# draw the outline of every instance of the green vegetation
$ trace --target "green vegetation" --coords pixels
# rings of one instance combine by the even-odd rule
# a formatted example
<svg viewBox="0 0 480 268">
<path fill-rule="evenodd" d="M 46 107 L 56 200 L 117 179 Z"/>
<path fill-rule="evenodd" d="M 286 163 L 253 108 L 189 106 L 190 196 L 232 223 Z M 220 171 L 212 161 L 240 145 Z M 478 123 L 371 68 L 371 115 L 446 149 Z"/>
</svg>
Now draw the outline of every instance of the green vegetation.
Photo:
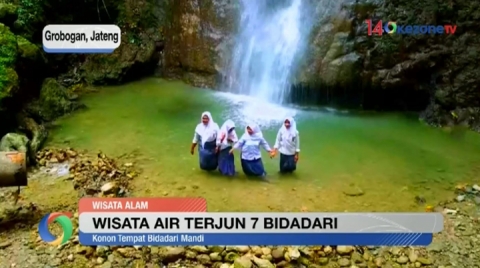
<svg viewBox="0 0 480 268">
<path fill-rule="evenodd" d="M 44 21 L 43 14 L 45 1 L 39 0 L 19 0 L 17 14 L 18 12 L 18 18 L 15 24 L 15 29 L 19 30 L 25 37 L 30 38 L 36 30 L 38 32 L 37 25 Z"/>
<path fill-rule="evenodd" d="M 118 19 L 117 23 L 126 33 L 128 39 L 128 43 L 140 45 L 141 43 L 141 39 L 140 34 L 148 29 L 156 28 L 159 23 L 157 18 L 154 13 L 155 7 L 156 2 L 151 0 L 124 0 L 118 7 L 119 12 Z"/>
<path fill-rule="evenodd" d="M 8 17 L 12 17 L 16 16 L 18 7 L 16 5 L 9 3 L 1 3 L 0 1 L 0 20 L 2 20 L 2 21 L 8 18 Z"/>
<path fill-rule="evenodd" d="M 0 23 L 0 102 L 5 98 L 11 96 L 13 92 L 18 86 L 18 76 L 14 69 L 15 67 L 17 56 L 17 41 L 15 36 L 8 27 Z M 1 103 L 0 104 L 1 109 Z"/>
<path fill-rule="evenodd" d="M 39 47 L 33 44 L 25 38 L 20 36 L 17 36 L 18 52 L 19 56 L 23 58 L 30 59 L 34 60 L 38 58 L 41 53 Z"/>
</svg>

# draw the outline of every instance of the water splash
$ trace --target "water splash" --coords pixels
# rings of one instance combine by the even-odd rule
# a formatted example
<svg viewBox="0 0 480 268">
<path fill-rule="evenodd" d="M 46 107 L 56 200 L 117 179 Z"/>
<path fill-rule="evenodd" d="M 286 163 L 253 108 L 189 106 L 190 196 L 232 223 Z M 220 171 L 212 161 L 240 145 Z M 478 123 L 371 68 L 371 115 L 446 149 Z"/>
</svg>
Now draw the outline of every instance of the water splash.
<svg viewBox="0 0 480 268">
<path fill-rule="evenodd" d="M 310 0 L 241 0 L 242 7 L 239 28 L 231 61 L 222 87 L 222 91 L 251 97 L 246 101 L 241 101 L 244 103 L 242 111 L 243 116 L 253 119 L 269 122 L 284 120 L 286 115 L 291 116 L 295 115 L 295 111 L 284 107 L 290 94 L 292 79 L 307 47 L 312 27 L 328 14 L 341 0 L 320 0 L 319 2 Z M 239 100 L 237 96 L 227 95 L 230 100 Z"/>
<path fill-rule="evenodd" d="M 283 106 L 276 104 L 268 103 L 250 96 L 233 94 L 226 92 L 215 92 L 216 97 L 226 104 L 228 108 L 224 111 L 228 118 L 233 120 L 238 124 L 245 125 L 251 122 L 253 122 L 259 125 L 263 128 L 277 125 L 288 117 L 297 115 L 299 111 L 296 109 Z"/>
<path fill-rule="evenodd" d="M 264 101 L 279 104 L 284 103 L 290 88 L 291 75 L 294 71 L 295 65 L 305 45 L 310 26 L 305 16 L 305 7 L 301 0 L 272 1 L 266 0 L 242 0 L 242 9 L 240 25 L 240 30 L 238 34 L 226 87 L 229 92 L 255 97 Z"/>
</svg>

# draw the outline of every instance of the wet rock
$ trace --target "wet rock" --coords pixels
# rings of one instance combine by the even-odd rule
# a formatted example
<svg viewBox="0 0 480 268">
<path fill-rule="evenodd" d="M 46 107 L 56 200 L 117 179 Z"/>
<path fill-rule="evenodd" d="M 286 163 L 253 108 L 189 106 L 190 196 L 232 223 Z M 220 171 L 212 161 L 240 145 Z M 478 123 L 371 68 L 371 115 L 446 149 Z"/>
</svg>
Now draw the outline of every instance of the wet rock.
<svg viewBox="0 0 480 268">
<path fill-rule="evenodd" d="M 212 253 L 211 252 L 209 256 L 212 261 L 222 261 L 222 256 L 219 254 L 221 253 L 215 252 Z"/>
<path fill-rule="evenodd" d="M 409 259 L 407 256 L 401 256 L 397 258 L 397 263 L 402 264 L 404 264 L 408 263 Z"/>
<path fill-rule="evenodd" d="M 97 246 L 96 249 L 96 255 L 100 257 L 104 257 L 106 256 L 109 249 L 107 248 L 109 247 L 103 246 Z"/>
<path fill-rule="evenodd" d="M 283 259 L 284 255 L 284 247 L 278 247 L 273 249 L 271 254 L 274 260 L 279 260 Z"/>
<path fill-rule="evenodd" d="M 353 185 L 349 185 L 343 189 L 343 192 L 345 195 L 354 197 L 356 196 L 360 196 L 364 195 L 364 191 L 357 186 Z"/>
<path fill-rule="evenodd" d="M 340 258 L 337 262 L 340 267 L 349 267 L 351 264 L 350 260 L 346 258 Z"/>
<path fill-rule="evenodd" d="M 258 257 L 253 257 L 253 261 L 258 268 L 275 268 L 275 266 L 269 261 L 264 259 L 256 258 Z"/>
<path fill-rule="evenodd" d="M 233 251 L 241 253 L 247 253 L 250 249 L 250 247 L 248 246 L 227 246 L 226 249 L 228 251 Z"/>
<path fill-rule="evenodd" d="M 272 249 L 267 247 L 263 247 L 262 249 L 261 247 L 261 251 L 263 255 L 271 255 L 272 253 Z"/>
<path fill-rule="evenodd" d="M 209 251 L 209 249 L 207 247 L 203 246 L 192 246 L 188 248 L 199 253 L 208 253 Z"/>
<path fill-rule="evenodd" d="M 186 258 L 189 259 L 195 259 L 198 254 L 198 253 L 192 250 L 187 250 L 185 254 Z"/>
<path fill-rule="evenodd" d="M 236 252 L 228 252 L 224 258 L 224 260 L 228 262 L 232 262 L 236 259 L 240 257 Z"/>
<path fill-rule="evenodd" d="M 427 250 L 433 252 L 437 252 L 435 253 L 441 252 L 444 246 L 443 247 L 443 243 L 439 242 L 433 242 L 428 246 L 426 248 Z"/>
<path fill-rule="evenodd" d="M 197 256 L 196 257 L 197 261 L 202 264 L 207 265 L 205 264 L 210 264 L 211 262 L 210 256 L 205 254 L 201 254 Z"/>
<path fill-rule="evenodd" d="M 362 255 L 358 252 L 354 252 L 351 254 L 351 258 L 352 262 L 357 263 L 355 264 L 363 263 L 363 259 Z"/>
<path fill-rule="evenodd" d="M 97 264 L 101 265 L 101 264 L 105 263 L 106 260 L 104 258 L 100 257 L 98 257 L 96 261 Z"/>
<path fill-rule="evenodd" d="M 234 268 L 251 268 L 253 265 L 250 259 L 246 257 L 243 257 L 235 259 L 234 264 Z"/>
<path fill-rule="evenodd" d="M 161 259 L 165 262 L 174 262 L 184 257 L 185 255 L 185 248 L 181 247 L 166 247 L 159 253 L 160 259 Z"/>
<path fill-rule="evenodd" d="M 287 251 L 284 256 L 287 261 L 297 260 L 300 256 L 301 256 L 299 251 L 298 248 L 294 247 L 295 248 L 288 248 Z"/>
<path fill-rule="evenodd" d="M 220 253 L 224 251 L 225 249 L 225 247 L 223 246 L 212 246 L 207 248 L 209 249 L 209 250 L 213 252 L 217 252 Z"/>
<path fill-rule="evenodd" d="M 416 262 L 418 258 L 418 254 L 413 250 L 411 250 L 408 257 L 410 262 L 413 263 L 415 263 Z"/>
<path fill-rule="evenodd" d="M 381 257 L 379 257 L 375 259 L 374 262 L 377 267 L 383 267 L 384 263 L 385 263 L 385 259 Z"/>
<path fill-rule="evenodd" d="M 318 262 L 319 265 L 327 265 L 329 263 L 329 259 L 325 257 L 320 257 L 317 262 Z"/>
<path fill-rule="evenodd" d="M 115 182 L 109 182 L 105 184 L 100 188 L 100 190 L 101 192 L 106 195 L 111 194 L 116 194 L 119 189 Z"/>
<path fill-rule="evenodd" d="M 422 257 L 420 257 L 416 260 L 420 263 L 424 265 L 431 265 L 432 263 L 432 261 L 430 259 Z"/>
<path fill-rule="evenodd" d="M 0 250 L 6 249 L 8 247 L 12 244 L 10 241 L 6 241 L 4 242 L 0 242 Z"/>
<path fill-rule="evenodd" d="M 480 186 L 476 184 L 472 186 L 472 189 L 478 192 L 480 192 Z"/>
<path fill-rule="evenodd" d="M 351 246 L 337 246 L 336 250 L 337 252 L 338 253 L 342 255 L 350 254 L 352 252 L 354 248 Z"/>
</svg>

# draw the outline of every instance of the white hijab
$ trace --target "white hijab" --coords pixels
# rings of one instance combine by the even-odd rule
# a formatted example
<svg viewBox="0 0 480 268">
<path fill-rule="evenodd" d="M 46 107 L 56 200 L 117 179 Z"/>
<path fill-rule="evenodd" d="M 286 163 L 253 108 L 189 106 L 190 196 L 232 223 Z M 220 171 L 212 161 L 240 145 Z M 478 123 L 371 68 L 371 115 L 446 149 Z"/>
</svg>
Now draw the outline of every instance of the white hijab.
<svg viewBox="0 0 480 268">
<path fill-rule="evenodd" d="M 206 111 L 202 113 L 200 120 L 200 124 L 197 125 L 196 130 L 196 131 L 201 137 L 202 146 L 211 138 L 216 134 L 219 128 L 217 123 L 215 123 L 212 116 L 210 112 Z M 206 116 L 210 119 L 207 125 L 204 125 L 202 120 L 204 116 Z"/>
<path fill-rule="evenodd" d="M 290 127 L 288 128 L 283 124 L 280 130 L 283 134 L 284 135 L 290 138 L 292 138 L 296 137 L 298 133 L 296 125 L 296 122 L 293 117 L 287 117 L 284 122 L 288 120 L 290 123 Z"/>
<path fill-rule="evenodd" d="M 247 125 L 245 129 L 245 132 L 242 137 L 246 138 L 250 137 L 251 138 L 263 138 L 263 134 L 260 128 L 257 124 L 253 123 L 251 123 Z M 247 130 L 248 127 L 250 127 L 253 132 L 252 135 L 249 134 Z"/>
<path fill-rule="evenodd" d="M 229 130 L 230 130 L 233 128 L 235 128 L 235 124 L 232 120 L 228 119 L 229 120 L 226 120 L 220 129 L 220 135 L 225 135 L 225 137 L 223 139 L 222 144 L 228 144 L 228 139 L 229 139 L 235 142 L 238 140 L 237 133 L 236 135 L 235 129 L 233 129 L 229 134 Z"/>
</svg>

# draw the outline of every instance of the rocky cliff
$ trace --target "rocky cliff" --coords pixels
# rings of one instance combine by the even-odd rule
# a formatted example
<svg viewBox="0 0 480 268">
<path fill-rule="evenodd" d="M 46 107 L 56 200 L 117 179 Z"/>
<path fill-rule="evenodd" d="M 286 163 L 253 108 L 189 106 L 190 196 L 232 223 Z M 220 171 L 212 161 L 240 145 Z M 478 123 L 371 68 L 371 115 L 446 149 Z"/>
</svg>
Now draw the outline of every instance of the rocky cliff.
<svg viewBox="0 0 480 268">
<path fill-rule="evenodd" d="M 294 99 L 301 101 L 307 100 L 322 105 L 336 105 L 362 109 L 423 111 L 420 118 L 435 126 L 467 125 L 480 131 L 480 78 L 474 74 L 480 58 L 479 36 L 474 31 L 479 25 L 479 4 L 456 1 L 441 3 L 431 0 L 410 1 L 402 0 L 344 1 L 342 10 L 327 20 L 319 21 L 311 36 L 310 45 L 294 86 Z M 238 7 L 225 1 L 200 1 L 176 1 L 172 10 L 173 15 L 166 38 L 164 69 L 167 75 L 183 79 L 197 86 L 214 87 L 219 74 L 224 70 L 221 65 L 229 55 L 232 32 L 235 28 L 234 17 L 238 15 Z M 392 21 L 405 25 L 434 25 L 457 24 L 457 30 L 454 36 L 441 35 L 384 35 L 380 37 L 367 36 L 366 19 Z"/>
<path fill-rule="evenodd" d="M 423 110 L 420 118 L 435 126 L 465 125 L 480 131 L 480 77 L 476 75 L 480 60 L 480 39 L 476 31 L 480 25 L 480 4 L 453 0 L 442 3 L 433 0 L 405 1 L 400 0 L 368 1 L 345 2 L 341 13 L 319 24 L 317 28 L 312 34 L 312 41 L 304 66 L 300 71 L 298 83 L 313 91 L 318 103 L 339 102 L 343 104 L 353 101 L 358 107 L 370 109 Z M 366 19 L 385 22 L 395 21 L 400 25 L 457 25 L 455 35 L 397 35 L 367 36 Z"/>
<path fill-rule="evenodd" d="M 196 86 L 209 87 L 214 87 L 217 81 L 218 76 L 224 68 L 222 66 L 231 52 L 231 37 L 235 32 L 235 25 L 239 10 L 238 6 L 234 1 L 222 0 L 179 0 L 174 2 L 171 11 L 171 19 L 166 32 L 166 39 L 164 55 L 164 74 L 169 77 L 181 78 L 191 83 Z"/>
</svg>

